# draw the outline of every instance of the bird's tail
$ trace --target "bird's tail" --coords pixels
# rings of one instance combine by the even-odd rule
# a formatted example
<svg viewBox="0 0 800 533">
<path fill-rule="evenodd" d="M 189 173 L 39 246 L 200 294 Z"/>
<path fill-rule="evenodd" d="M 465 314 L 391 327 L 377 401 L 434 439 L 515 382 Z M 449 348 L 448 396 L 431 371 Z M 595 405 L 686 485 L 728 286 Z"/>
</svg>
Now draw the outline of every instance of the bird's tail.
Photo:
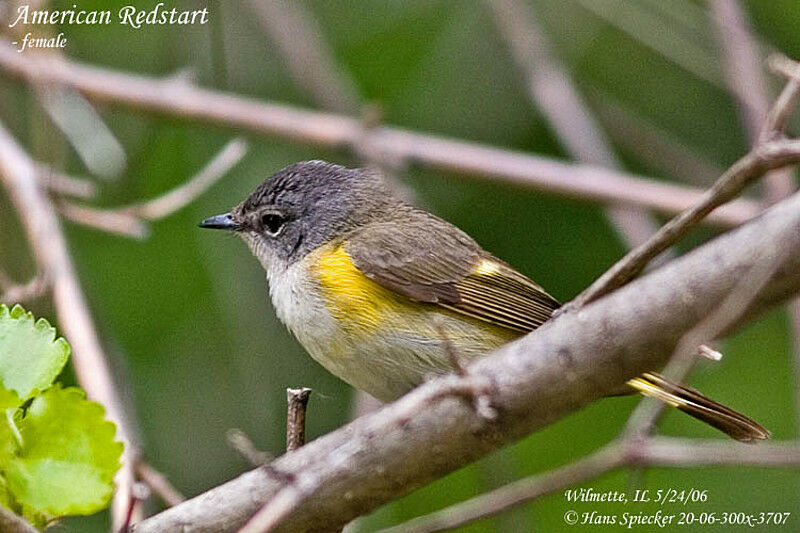
<svg viewBox="0 0 800 533">
<path fill-rule="evenodd" d="M 725 433 L 737 441 L 750 442 L 770 438 L 770 432 L 752 419 L 716 401 L 711 399 L 694 389 L 676 384 L 655 373 L 646 373 L 641 376 L 628 381 L 629 385 L 645 396 L 655 398 L 688 414 L 693 417 L 706 423 Z"/>
</svg>

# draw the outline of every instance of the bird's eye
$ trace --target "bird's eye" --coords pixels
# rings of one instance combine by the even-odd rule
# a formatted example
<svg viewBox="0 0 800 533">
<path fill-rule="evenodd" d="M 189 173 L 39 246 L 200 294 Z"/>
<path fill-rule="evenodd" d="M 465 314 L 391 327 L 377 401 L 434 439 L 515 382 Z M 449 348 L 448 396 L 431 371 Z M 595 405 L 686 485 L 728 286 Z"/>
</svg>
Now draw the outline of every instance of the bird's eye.
<svg viewBox="0 0 800 533">
<path fill-rule="evenodd" d="M 283 228 L 285 224 L 286 220 L 282 215 L 274 213 L 268 213 L 261 216 L 261 222 L 264 228 L 273 236 L 277 236 Z"/>
</svg>

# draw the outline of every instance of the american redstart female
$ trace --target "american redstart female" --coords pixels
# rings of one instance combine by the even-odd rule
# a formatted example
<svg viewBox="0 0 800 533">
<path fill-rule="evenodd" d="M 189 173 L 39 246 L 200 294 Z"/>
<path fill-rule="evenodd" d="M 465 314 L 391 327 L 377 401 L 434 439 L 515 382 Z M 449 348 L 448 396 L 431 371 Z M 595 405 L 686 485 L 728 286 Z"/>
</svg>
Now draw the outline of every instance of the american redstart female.
<svg viewBox="0 0 800 533">
<path fill-rule="evenodd" d="M 533 281 L 484 250 L 464 232 L 436 216 L 405 203 L 396 196 L 375 170 L 350 169 L 322 161 L 307 161 L 288 166 L 265 181 L 230 212 L 203 220 L 201 227 L 238 232 L 266 270 L 272 301 L 278 316 L 315 360 L 341 379 L 383 401 L 391 401 L 423 382 L 429 376 L 454 371 L 447 349 L 467 361 L 487 353 L 543 324 L 561 304 Z M 743 442 L 769 438 L 769 432 L 753 420 L 687 387 L 679 386 L 652 372 L 628 381 L 629 389 L 659 399 Z"/>
</svg>

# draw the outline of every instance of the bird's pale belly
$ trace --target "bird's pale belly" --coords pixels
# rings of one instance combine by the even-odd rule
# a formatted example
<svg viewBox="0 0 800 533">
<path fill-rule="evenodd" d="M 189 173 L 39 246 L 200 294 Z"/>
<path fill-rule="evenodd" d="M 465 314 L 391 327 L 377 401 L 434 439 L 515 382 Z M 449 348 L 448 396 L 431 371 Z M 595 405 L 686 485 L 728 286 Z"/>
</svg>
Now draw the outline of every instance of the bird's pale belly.
<svg viewBox="0 0 800 533">
<path fill-rule="evenodd" d="M 427 376 L 449 372 L 453 369 L 445 349 L 446 343 L 450 344 L 459 358 L 468 361 L 492 350 L 516 337 L 516 333 L 448 310 L 436 305 L 417 303 L 381 287 L 367 278 L 355 268 L 341 248 L 323 247 L 285 269 L 272 268 L 269 272 L 270 294 L 278 315 L 314 359 L 343 380 L 383 401 L 393 400 L 421 383 Z"/>
</svg>

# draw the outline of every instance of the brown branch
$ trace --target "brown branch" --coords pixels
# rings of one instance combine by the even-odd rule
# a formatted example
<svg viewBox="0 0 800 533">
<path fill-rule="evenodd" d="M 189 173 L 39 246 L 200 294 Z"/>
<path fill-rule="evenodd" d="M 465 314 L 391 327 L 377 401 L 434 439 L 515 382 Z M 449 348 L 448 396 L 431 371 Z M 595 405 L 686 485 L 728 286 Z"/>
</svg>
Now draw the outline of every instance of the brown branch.
<svg viewBox="0 0 800 533">
<path fill-rule="evenodd" d="M 0 531 L 7 533 L 41 533 L 25 520 L 11 511 L 0 505 Z"/>
<path fill-rule="evenodd" d="M 65 238 L 53 206 L 38 184 L 36 166 L 7 131 L 0 125 L 0 177 L 19 215 L 40 270 L 52 287 L 52 297 L 61 330 L 72 346 L 72 362 L 78 380 L 90 398 L 104 405 L 108 418 L 117 425 L 117 438 L 124 443 L 122 466 L 115 479 L 117 488 L 112 511 L 117 518 L 125 515 L 134 480 L 132 459 L 136 454 L 125 414 L 106 360 L 68 250 Z"/>
<path fill-rule="evenodd" d="M 3 287 L 0 282 L 0 302 L 8 305 L 12 305 L 16 303 L 20 303 L 40 297 L 47 291 L 48 285 L 45 279 L 41 276 L 36 276 L 27 283 L 20 285 L 12 285 Z"/>
<path fill-rule="evenodd" d="M 761 135 L 762 141 L 771 139 L 784 132 L 788 118 L 800 93 L 800 63 L 787 58 L 777 59 L 769 63 L 777 68 L 786 67 L 787 83 L 767 116 Z"/>
<path fill-rule="evenodd" d="M 135 472 L 138 478 L 146 485 L 165 503 L 169 506 L 175 506 L 185 501 L 185 497 L 176 489 L 162 473 L 156 470 L 139 458 L 135 464 Z"/>
<path fill-rule="evenodd" d="M 529 6 L 517 0 L 487 0 L 497 25 L 506 41 L 519 68 L 524 72 L 527 83 L 529 99 L 546 117 L 560 141 L 572 158 L 583 163 L 618 169 L 621 165 L 612 150 L 604 132 L 577 90 L 567 71 L 550 48 L 550 45 Z M 605 211 L 629 247 L 638 246 L 655 232 L 658 226 L 645 210 L 623 205 L 611 205 Z"/>
<path fill-rule="evenodd" d="M 287 420 L 286 443 L 286 451 L 288 452 L 296 450 L 305 444 L 305 427 L 306 409 L 312 390 L 306 387 L 298 389 L 287 388 Z"/>
<path fill-rule="evenodd" d="M 359 97 L 353 82 L 337 65 L 333 58 L 333 53 L 323 38 L 321 30 L 302 4 L 277 0 L 251 0 L 250 5 L 262 26 L 279 47 L 286 62 L 290 75 L 296 84 L 306 92 L 325 109 L 349 115 L 356 115 L 359 111 Z"/>
<path fill-rule="evenodd" d="M 627 466 L 660 466 L 682 468 L 728 465 L 744 466 L 800 468 L 800 447 L 794 442 L 777 442 L 760 444 L 757 448 L 746 444 L 661 437 L 656 437 L 635 441 L 615 442 L 590 455 L 558 468 L 522 479 L 495 490 L 435 512 L 380 531 L 380 533 L 430 533 L 449 530 L 498 514 L 514 507 L 595 478 L 608 472 Z"/>
<path fill-rule="evenodd" d="M 193 201 L 224 176 L 243 158 L 247 151 L 247 142 L 241 138 L 235 138 L 229 142 L 213 157 L 209 163 L 187 182 L 172 190 L 155 198 L 125 207 L 117 208 L 117 210 L 148 220 L 159 220 L 166 217 L 183 208 Z"/>
<path fill-rule="evenodd" d="M 769 103 L 758 44 L 750 29 L 746 14 L 737 0 L 714 0 L 711 4 L 711 10 L 720 40 L 723 56 L 723 64 L 728 87 L 738 103 L 743 123 L 752 147 L 763 141 L 770 140 L 776 132 L 782 132 L 784 128 L 782 121 L 768 123 L 766 119 L 770 110 Z M 795 187 L 792 170 L 787 168 L 769 172 L 764 178 L 766 200 L 771 204 L 780 200 L 792 193 Z M 778 105 L 779 109 L 791 110 L 792 102 Z M 791 88 L 793 93 L 798 88 Z"/>
<path fill-rule="evenodd" d="M 775 242 L 791 227 L 791 242 L 781 243 L 790 253 L 780 268 L 732 328 L 800 290 L 800 194 L 778 204 L 751 223 L 707 243 L 581 310 L 552 319 L 529 335 L 469 364 L 466 379 L 453 374 L 432 380 L 392 403 L 275 460 L 268 470 L 262 467 L 136 525 L 135 533 L 168 532 L 190 529 L 201 533 L 234 531 L 267 503 L 281 520 L 276 530 L 295 531 L 336 528 L 354 518 L 551 423 L 622 386 L 629 378 L 665 364 L 682 336 L 722 303 L 754 263 L 750 251 L 765 242 Z M 487 386 L 499 416 L 490 422 L 481 417 L 464 398 Z"/>
<path fill-rule="evenodd" d="M 59 84 L 73 88 L 93 100 L 125 105 L 132 108 L 232 127 L 262 135 L 277 136 L 298 142 L 331 148 L 357 147 L 363 140 L 363 126 L 358 119 L 325 113 L 304 111 L 286 106 L 264 103 L 220 92 L 192 87 L 185 83 L 125 74 L 31 54 L 23 58 L 6 44 L 0 44 L 0 65 L 6 72 L 34 83 L 38 81 Z M 583 200 L 641 206 L 662 213 L 675 214 L 695 202 L 703 193 L 698 189 L 655 181 L 608 169 L 566 163 L 547 158 L 388 127 L 373 130 L 369 137 L 370 149 L 391 161 L 405 161 L 474 178 L 492 178 L 498 181 Z M 730 226 L 739 224 L 760 212 L 760 207 L 750 201 L 739 200 L 719 209 L 708 218 L 708 222 Z"/>
<path fill-rule="evenodd" d="M 145 239 L 149 234 L 149 229 L 146 223 L 136 216 L 123 211 L 111 209 L 100 209 L 78 204 L 66 200 L 62 200 L 57 203 L 58 212 L 72 222 L 106 232 L 136 239 Z"/>
<path fill-rule="evenodd" d="M 86 179 L 69 176 L 57 171 L 51 167 L 41 164 L 37 164 L 39 178 L 44 186 L 53 194 L 84 199 L 94 198 L 97 193 L 97 187 L 93 182 Z"/>
<path fill-rule="evenodd" d="M 270 454 L 260 450 L 255 446 L 247 434 L 243 431 L 237 428 L 232 428 L 226 432 L 226 439 L 229 446 L 238 453 L 243 458 L 253 466 L 260 466 L 265 464 L 275 458 Z"/>
<path fill-rule="evenodd" d="M 800 141 L 788 140 L 776 140 L 757 147 L 735 163 L 704 194 L 699 202 L 665 224 L 648 242 L 632 250 L 569 303 L 565 306 L 564 311 L 573 311 L 621 287 L 641 272 L 651 260 L 676 243 L 714 209 L 737 196 L 744 188 L 769 170 L 800 162 Z"/>
<path fill-rule="evenodd" d="M 206 166 L 187 182 L 153 199 L 126 206 L 110 209 L 99 209 L 64 201 L 58 203 L 60 213 L 76 223 L 133 238 L 144 238 L 150 233 L 145 221 L 159 220 L 181 209 L 193 201 L 221 178 L 244 157 L 247 149 L 245 141 L 241 139 L 234 139 L 227 144 Z"/>
<path fill-rule="evenodd" d="M 712 12 L 722 41 L 728 85 L 739 102 L 750 142 L 753 146 L 762 139 L 768 139 L 784 130 L 789 111 L 793 106 L 800 87 L 800 66 L 783 56 L 783 63 L 788 65 L 788 83 L 778 100 L 782 100 L 767 120 L 769 106 L 757 43 L 749 27 L 746 14 L 737 0 L 715 0 L 712 4 Z M 800 432 L 800 300 L 793 300 L 787 307 L 793 341 L 792 351 L 794 360 L 793 370 L 795 383 L 795 410 L 797 427 Z M 793 172 L 789 168 L 768 172 L 764 179 L 764 196 L 770 205 L 791 194 L 796 188 Z"/>
</svg>

